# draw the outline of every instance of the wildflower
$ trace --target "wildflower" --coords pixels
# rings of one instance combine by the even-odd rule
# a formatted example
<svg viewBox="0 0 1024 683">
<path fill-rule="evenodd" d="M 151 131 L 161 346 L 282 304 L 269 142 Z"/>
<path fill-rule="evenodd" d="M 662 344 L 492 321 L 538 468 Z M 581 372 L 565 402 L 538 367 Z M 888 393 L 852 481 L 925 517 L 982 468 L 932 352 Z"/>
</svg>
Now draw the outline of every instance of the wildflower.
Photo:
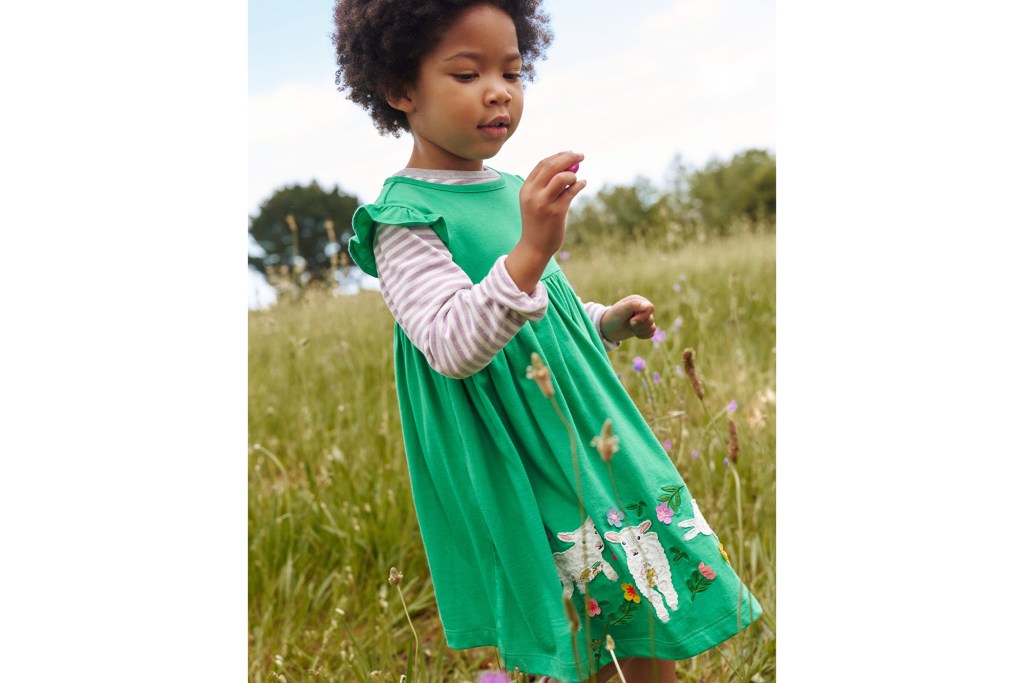
<svg viewBox="0 0 1024 683">
<path fill-rule="evenodd" d="M 725 561 L 729 564 L 731 565 L 731 562 L 730 562 L 727 554 L 724 548 L 724 545 L 721 541 L 719 544 L 719 549 L 720 553 Z"/>
<path fill-rule="evenodd" d="M 563 261 L 567 261 L 570 257 L 570 253 L 567 251 L 562 250 L 559 254 L 559 258 Z"/>
<path fill-rule="evenodd" d="M 399 585 L 404 575 L 395 568 L 393 566 L 390 570 L 388 581 L 390 585 Z"/>
<path fill-rule="evenodd" d="M 612 424 L 610 419 L 606 419 L 603 425 L 600 435 L 594 437 L 591 442 L 591 446 L 596 447 L 605 463 L 610 462 L 612 456 L 619 450 L 619 440 L 617 436 L 612 434 Z"/>
<path fill-rule="evenodd" d="M 590 597 L 588 604 L 588 612 L 589 616 L 593 617 L 600 614 L 601 612 L 600 606 L 596 600 Z"/>
<path fill-rule="evenodd" d="M 633 359 L 633 370 L 637 372 L 644 371 L 646 364 L 643 358 L 638 356 Z"/>
<path fill-rule="evenodd" d="M 666 334 L 663 329 L 657 329 L 652 337 L 652 341 L 656 344 L 665 341 Z"/>
<path fill-rule="evenodd" d="M 640 597 L 633 585 L 628 583 L 623 583 L 621 587 L 624 593 L 624 599 L 628 601 L 632 601 L 636 603 L 640 603 Z"/>
<path fill-rule="evenodd" d="M 678 283 L 674 283 L 672 289 L 677 293 L 681 291 L 681 287 Z"/>
<path fill-rule="evenodd" d="M 532 365 L 527 369 L 527 378 L 535 381 L 545 397 L 552 398 L 554 393 L 549 371 L 538 354 L 535 352 L 531 354 Z"/>
<path fill-rule="evenodd" d="M 729 455 L 728 457 L 734 464 L 738 458 L 739 447 L 737 431 L 736 425 L 731 415 L 728 419 L 729 443 Z"/>
<path fill-rule="evenodd" d="M 670 451 L 672 449 L 673 443 L 672 439 L 667 439 L 662 444 L 666 451 Z"/>
<path fill-rule="evenodd" d="M 618 528 L 622 528 L 622 523 L 624 519 L 624 513 L 623 513 L 615 508 L 610 508 L 607 513 L 607 520 L 609 524 Z"/>
<path fill-rule="evenodd" d="M 673 321 L 671 328 L 674 331 L 679 329 L 683 324 L 684 320 L 681 316 L 677 316 Z"/>
<path fill-rule="evenodd" d="M 703 400 L 704 396 L 704 391 L 696 372 L 694 361 L 695 351 L 691 348 L 687 348 L 682 352 L 682 356 L 684 371 L 689 378 L 695 392 L 699 399 Z"/>
<path fill-rule="evenodd" d="M 700 456 L 700 452 L 698 449 L 694 449 L 691 453 L 691 457 L 695 459 Z"/>
<path fill-rule="evenodd" d="M 663 502 L 656 507 L 656 512 L 658 520 L 666 524 L 671 523 L 674 512 L 668 505 L 666 502 Z"/>
<path fill-rule="evenodd" d="M 574 632 L 578 630 L 580 625 L 579 616 L 570 597 L 563 595 L 563 606 L 565 614 L 570 624 L 571 630 Z"/>
<path fill-rule="evenodd" d="M 510 680 L 506 672 L 492 670 L 483 673 L 477 678 L 477 683 L 509 683 Z"/>
<path fill-rule="evenodd" d="M 653 374 L 653 381 L 657 383 L 661 381 L 661 376 L 656 370 Z"/>
<path fill-rule="evenodd" d="M 684 374 L 682 366 L 677 364 L 675 367 L 676 373 L 677 375 L 681 376 Z"/>
<path fill-rule="evenodd" d="M 735 399 L 731 400 L 727 406 L 727 411 L 731 413 L 731 412 L 735 412 L 737 410 L 738 406 L 738 405 Z"/>
<path fill-rule="evenodd" d="M 698 570 L 702 576 L 708 580 L 712 580 L 716 577 L 716 573 L 712 569 L 703 562 L 699 562 Z"/>
</svg>

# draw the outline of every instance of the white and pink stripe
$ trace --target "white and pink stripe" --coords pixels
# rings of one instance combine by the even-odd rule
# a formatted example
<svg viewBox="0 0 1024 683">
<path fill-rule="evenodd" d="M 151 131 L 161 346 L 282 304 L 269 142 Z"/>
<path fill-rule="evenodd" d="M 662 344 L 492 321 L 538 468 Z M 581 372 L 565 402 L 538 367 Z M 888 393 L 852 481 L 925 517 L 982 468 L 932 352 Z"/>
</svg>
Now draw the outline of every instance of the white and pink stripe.
<svg viewBox="0 0 1024 683">
<path fill-rule="evenodd" d="M 458 380 L 467 377 L 486 367 L 527 321 L 538 321 L 546 314 L 548 302 L 547 293 L 542 283 L 530 295 L 519 290 L 504 266 L 505 256 L 499 257 L 486 277 L 476 286 L 455 262 L 439 237 L 427 226 L 402 227 L 379 225 L 376 233 L 373 246 L 382 294 L 386 304 L 398 323 L 435 371 Z M 588 301 L 583 307 L 598 330 L 606 306 Z M 619 345 L 603 340 L 607 350 Z M 481 182 L 479 175 L 468 181 Z"/>
</svg>

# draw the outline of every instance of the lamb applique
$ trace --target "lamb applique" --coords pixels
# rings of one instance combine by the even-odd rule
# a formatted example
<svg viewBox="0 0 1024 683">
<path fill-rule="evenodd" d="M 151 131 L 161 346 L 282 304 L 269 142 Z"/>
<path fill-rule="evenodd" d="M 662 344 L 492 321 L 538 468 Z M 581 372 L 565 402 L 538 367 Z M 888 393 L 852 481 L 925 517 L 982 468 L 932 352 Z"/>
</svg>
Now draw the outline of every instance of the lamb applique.
<svg viewBox="0 0 1024 683">
<path fill-rule="evenodd" d="M 575 586 L 581 594 L 585 594 L 585 585 L 602 572 L 612 581 L 618 580 L 618 574 L 604 559 L 602 555 L 605 545 L 591 518 L 587 517 L 583 526 L 571 532 L 561 532 L 556 535 L 560 540 L 575 544 L 570 548 L 561 552 L 554 552 L 553 556 L 565 597 L 571 597 Z M 586 563 L 584 563 L 584 542 L 586 546 Z"/>
<path fill-rule="evenodd" d="M 698 508 L 696 499 L 691 499 L 691 503 L 694 517 L 690 519 L 680 521 L 677 526 L 683 528 L 692 528 L 683 537 L 684 541 L 689 541 L 694 539 L 699 534 L 714 536 L 717 538 Z"/>
<path fill-rule="evenodd" d="M 648 531 L 652 523 L 649 519 L 636 526 L 626 527 L 616 532 L 606 532 L 604 537 L 611 542 L 621 544 L 624 550 L 630 572 L 640 593 L 653 604 L 656 614 L 661 621 L 666 622 L 670 619 L 664 601 L 674 611 L 678 609 L 678 595 L 672 583 L 670 567 L 665 553 L 656 533 Z"/>
</svg>

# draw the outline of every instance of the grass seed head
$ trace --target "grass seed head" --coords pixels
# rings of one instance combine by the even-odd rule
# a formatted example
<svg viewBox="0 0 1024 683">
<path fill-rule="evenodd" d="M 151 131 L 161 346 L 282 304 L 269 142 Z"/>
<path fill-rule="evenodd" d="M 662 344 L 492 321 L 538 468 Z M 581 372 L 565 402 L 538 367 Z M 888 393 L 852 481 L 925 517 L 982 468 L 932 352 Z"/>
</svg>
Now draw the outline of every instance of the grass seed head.
<svg viewBox="0 0 1024 683">
<path fill-rule="evenodd" d="M 596 447 L 602 458 L 606 463 L 610 461 L 619 448 L 619 440 L 617 436 L 612 434 L 612 422 L 610 418 L 604 422 L 600 435 L 596 436 L 591 442 L 592 446 Z"/>
<path fill-rule="evenodd" d="M 538 354 L 535 352 L 531 354 L 531 365 L 527 370 L 527 378 L 535 381 L 545 397 L 549 398 L 553 397 L 554 391 L 550 376 L 550 372 Z"/>
<path fill-rule="evenodd" d="M 700 380 L 697 375 L 694 361 L 695 353 L 692 348 L 687 348 L 682 353 L 683 367 L 685 373 L 689 379 L 698 398 L 703 400 L 704 396 L 704 391 Z"/>
<path fill-rule="evenodd" d="M 403 577 L 403 573 L 398 572 L 397 568 L 391 567 L 388 579 L 389 584 L 394 585 L 399 585 Z"/>
</svg>

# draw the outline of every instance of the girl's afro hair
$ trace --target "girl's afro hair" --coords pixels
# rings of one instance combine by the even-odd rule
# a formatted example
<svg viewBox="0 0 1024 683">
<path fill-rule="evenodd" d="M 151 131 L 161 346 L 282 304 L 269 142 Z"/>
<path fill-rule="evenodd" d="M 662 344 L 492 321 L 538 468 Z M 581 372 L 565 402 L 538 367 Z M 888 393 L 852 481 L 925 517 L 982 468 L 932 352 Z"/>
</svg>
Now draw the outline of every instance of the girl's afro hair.
<svg viewBox="0 0 1024 683">
<path fill-rule="evenodd" d="M 523 80 L 532 81 L 535 61 L 545 58 L 545 52 L 552 39 L 548 15 L 540 8 L 541 0 L 337 0 L 334 9 L 335 31 L 333 37 L 338 67 L 335 81 L 340 91 L 347 92 L 348 98 L 368 111 L 381 135 L 389 133 L 397 137 L 409 129 L 405 114 L 391 107 L 387 101 L 388 93 L 400 93 L 417 79 L 420 59 L 440 42 L 444 33 L 467 8 L 483 4 L 492 5 L 508 13 L 514 22 L 523 63 Z"/>
</svg>

